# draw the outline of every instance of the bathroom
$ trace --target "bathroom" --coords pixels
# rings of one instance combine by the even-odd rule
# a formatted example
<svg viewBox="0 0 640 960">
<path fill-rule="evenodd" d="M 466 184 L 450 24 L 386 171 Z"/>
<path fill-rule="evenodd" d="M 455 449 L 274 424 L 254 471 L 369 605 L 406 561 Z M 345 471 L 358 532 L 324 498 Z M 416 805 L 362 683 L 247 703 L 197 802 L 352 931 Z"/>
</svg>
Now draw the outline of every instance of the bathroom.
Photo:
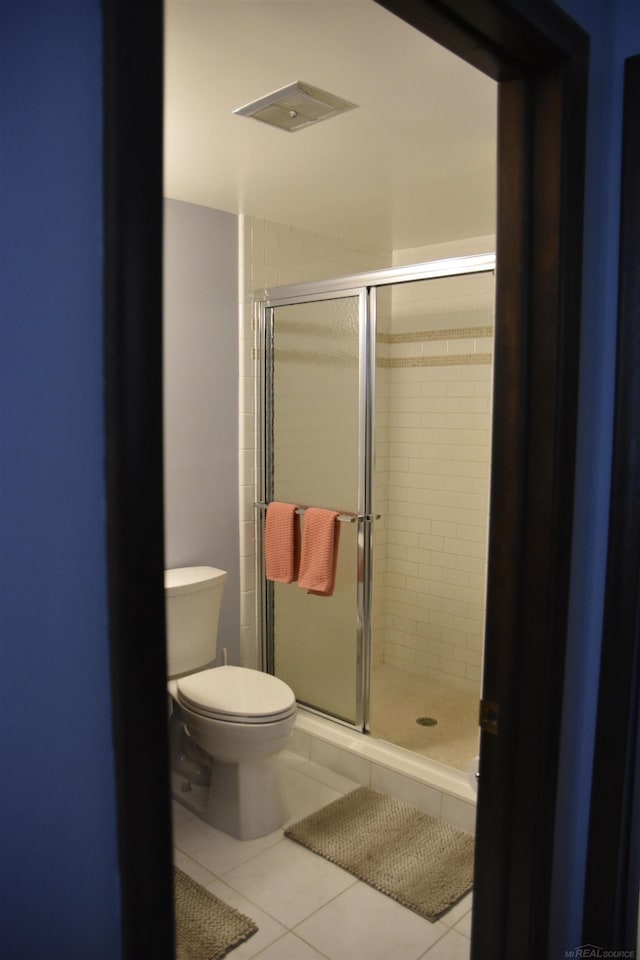
<svg viewBox="0 0 640 960">
<path fill-rule="evenodd" d="M 191 180 L 179 182 L 180 155 L 185 153 L 187 122 L 181 114 L 182 138 L 177 147 L 171 117 L 184 107 L 172 83 L 172 35 L 184 39 L 195 24 L 187 9 L 195 4 L 168 4 L 167 183 L 165 213 L 165 522 L 167 567 L 212 563 L 228 571 L 220 620 L 218 662 L 260 667 L 259 602 L 261 583 L 256 575 L 257 417 L 256 395 L 259 369 L 254 301 L 256 291 L 446 258 L 491 253 L 494 249 L 495 86 L 463 64 L 464 82 L 475 89 L 477 115 L 482 102 L 483 137 L 476 154 L 481 202 L 472 203 L 465 193 L 457 217 L 442 234 L 442 219 L 425 232 L 423 212 L 416 215 L 410 243 L 374 242 L 384 231 L 370 218 L 387 219 L 387 212 L 367 213 L 357 230 L 347 224 L 345 202 L 325 211 L 316 228 L 297 226 L 301 214 L 294 201 L 271 215 L 248 198 L 239 214 L 228 200 L 213 200 L 216 191 L 198 193 Z M 480 548 L 486 534 L 491 366 L 485 360 L 491 349 L 492 274 L 428 282 L 444 287 L 428 310 L 430 338 L 412 339 L 411 296 L 393 288 L 399 319 L 387 330 L 379 318 L 377 417 L 377 470 L 388 472 L 389 459 L 381 455 L 390 438 L 383 432 L 411 431 L 400 411 L 384 410 L 384 386 L 393 377 L 410 383 L 412 350 L 431 357 L 476 354 L 481 360 L 466 365 L 462 393 L 468 398 L 465 410 L 473 419 L 471 445 L 484 448 L 465 459 L 465 494 L 485 503 L 484 517 L 465 517 L 475 529 L 459 590 L 470 591 L 463 601 L 468 628 L 477 631 L 481 621 L 484 562 Z M 419 802 L 464 829 L 473 829 L 473 795 L 466 772 L 467 760 L 450 767 L 442 757 L 431 765 L 410 747 L 394 757 L 384 735 L 376 739 L 374 699 L 371 738 L 311 714 L 303 718 L 293 738 L 298 754 L 359 782 L 364 779 L 411 802 Z M 378 504 L 381 521 L 375 548 L 395 539 L 386 561 L 388 582 L 418 572 L 414 546 L 392 528 L 386 506 Z M 403 640 L 398 612 L 381 612 L 381 619 L 394 617 L 395 638 L 381 639 L 380 617 L 373 635 L 374 662 L 385 657 L 398 673 L 404 665 L 420 663 L 418 647 Z M 468 694 L 469 738 L 476 737 L 482 639 L 467 643 L 468 656 L 451 667 Z M 457 368 L 450 358 L 445 365 L 427 367 L 435 375 L 433 395 L 459 401 L 439 410 L 442 418 L 432 428 L 451 426 L 463 398 L 452 395 L 444 375 Z M 246 118 L 231 117 L 250 136 L 268 135 L 266 150 L 275 149 L 278 141 L 320 134 L 323 127 L 289 136 Z M 259 77 L 244 86 L 249 95 L 232 92 L 233 107 L 266 91 Z M 444 488 L 431 501 L 442 512 L 453 507 Z M 450 519 L 433 520 L 443 525 L 425 536 L 448 537 Z M 400 24 L 397 43 L 407 59 L 407 27 Z M 336 71 L 326 87 L 347 96 Z M 374 604 L 399 602 L 374 590 Z M 439 635 L 448 627 L 441 601 Z M 326 128 L 350 121 L 348 116 L 327 121 Z M 185 66 L 176 48 L 174 69 Z M 389 475 L 379 478 L 380 490 L 388 488 Z M 390 16 L 371 4 L 377 18 Z M 414 681 L 415 670 L 409 669 L 406 682 Z M 255 54 L 247 40 L 246 58 Z M 198 50 L 192 54 L 197 77 Z M 461 419 L 454 429 L 467 430 Z"/>
</svg>

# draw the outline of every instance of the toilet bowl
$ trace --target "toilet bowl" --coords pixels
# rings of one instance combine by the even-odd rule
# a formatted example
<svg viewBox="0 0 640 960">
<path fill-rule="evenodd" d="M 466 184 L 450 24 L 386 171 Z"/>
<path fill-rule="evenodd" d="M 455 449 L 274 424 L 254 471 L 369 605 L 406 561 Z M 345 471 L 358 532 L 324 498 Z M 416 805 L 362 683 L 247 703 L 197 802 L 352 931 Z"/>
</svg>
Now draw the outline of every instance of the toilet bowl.
<svg viewBox="0 0 640 960">
<path fill-rule="evenodd" d="M 169 690 L 179 717 L 190 737 L 211 761 L 210 781 L 205 819 L 213 826 L 242 840 L 252 839 L 272 832 L 282 826 L 287 816 L 278 785 L 277 774 L 271 758 L 285 747 L 293 731 L 296 712 L 295 698 L 289 687 L 273 676 L 242 667 L 223 666 L 203 671 L 169 683 Z"/>
<path fill-rule="evenodd" d="M 190 781 L 208 786 L 206 808 L 198 813 L 211 825 L 241 840 L 251 839 L 271 833 L 283 825 L 287 816 L 280 792 L 272 757 L 285 747 L 294 727 L 296 711 L 295 695 L 288 685 L 274 676 L 247 668 L 229 665 L 208 667 L 215 656 L 221 595 L 226 573 L 210 566 L 165 570 L 165 588 L 167 611 L 168 688 L 173 707 L 171 719 L 172 764 Z"/>
</svg>

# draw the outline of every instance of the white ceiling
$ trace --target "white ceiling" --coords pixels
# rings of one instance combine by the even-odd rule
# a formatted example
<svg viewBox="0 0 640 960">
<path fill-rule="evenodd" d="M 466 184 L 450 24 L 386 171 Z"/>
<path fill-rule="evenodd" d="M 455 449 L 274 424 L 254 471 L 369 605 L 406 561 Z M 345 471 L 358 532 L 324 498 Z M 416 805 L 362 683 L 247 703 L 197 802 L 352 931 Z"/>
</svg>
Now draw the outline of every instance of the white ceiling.
<svg viewBox="0 0 640 960">
<path fill-rule="evenodd" d="M 370 0 L 166 0 L 165 105 L 165 194 L 170 197 L 235 213 L 244 213 L 311 231 L 389 249 L 399 249 L 495 232 L 496 84 Z M 231 112 L 237 108 L 299 79 L 358 104 L 359 108 L 290 134 Z"/>
</svg>

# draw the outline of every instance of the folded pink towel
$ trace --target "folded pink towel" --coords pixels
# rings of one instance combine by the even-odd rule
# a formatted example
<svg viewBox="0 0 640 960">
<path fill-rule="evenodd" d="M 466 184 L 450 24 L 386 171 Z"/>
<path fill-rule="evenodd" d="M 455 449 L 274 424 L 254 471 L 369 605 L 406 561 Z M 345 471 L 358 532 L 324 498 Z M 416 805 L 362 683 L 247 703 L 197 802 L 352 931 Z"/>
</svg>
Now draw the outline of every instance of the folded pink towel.
<svg viewBox="0 0 640 960">
<path fill-rule="evenodd" d="M 268 580 L 289 584 L 297 580 L 300 555 L 300 527 L 299 518 L 296 514 L 296 505 L 274 501 L 268 505 L 265 524 L 265 573 Z"/>
<path fill-rule="evenodd" d="M 298 581 L 298 586 L 305 589 L 310 593 L 326 596 L 331 596 L 334 592 L 339 535 L 338 512 L 316 508 L 307 508 L 304 517 L 304 525 Z"/>
</svg>

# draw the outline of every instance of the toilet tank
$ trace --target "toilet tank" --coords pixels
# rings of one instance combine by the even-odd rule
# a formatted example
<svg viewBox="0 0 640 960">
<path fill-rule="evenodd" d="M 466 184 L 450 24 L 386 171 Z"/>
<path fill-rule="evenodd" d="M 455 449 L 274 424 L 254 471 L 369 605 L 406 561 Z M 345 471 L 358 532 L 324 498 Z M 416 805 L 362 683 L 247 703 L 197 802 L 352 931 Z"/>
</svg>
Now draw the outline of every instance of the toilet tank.
<svg viewBox="0 0 640 960">
<path fill-rule="evenodd" d="M 210 664 L 216 657 L 218 623 L 223 589 L 227 574 L 224 570 L 206 566 L 199 566 L 165 570 L 165 588 L 168 676 L 172 677 L 199 670 Z"/>
</svg>

